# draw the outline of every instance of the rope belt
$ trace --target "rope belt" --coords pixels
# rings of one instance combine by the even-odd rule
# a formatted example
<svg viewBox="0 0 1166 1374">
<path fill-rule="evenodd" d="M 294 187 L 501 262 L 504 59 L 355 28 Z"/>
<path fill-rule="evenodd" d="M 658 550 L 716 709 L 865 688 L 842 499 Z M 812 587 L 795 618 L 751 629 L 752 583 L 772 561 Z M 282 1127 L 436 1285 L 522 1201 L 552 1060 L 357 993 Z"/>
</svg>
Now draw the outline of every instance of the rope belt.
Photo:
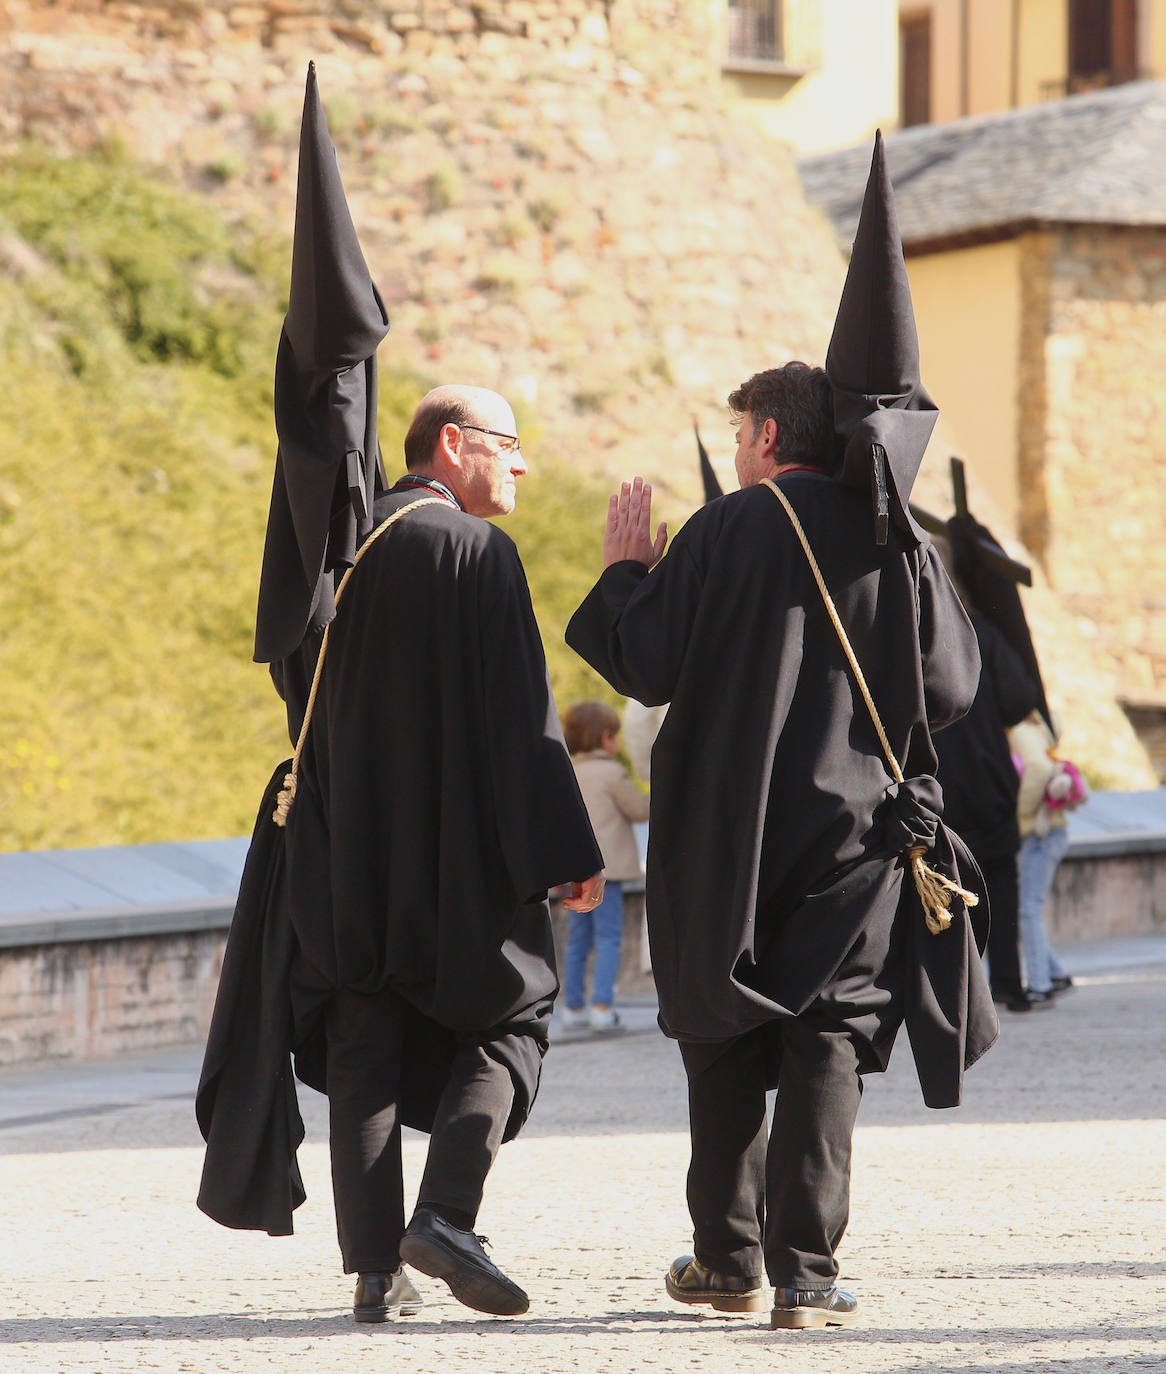
<svg viewBox="0 0 1166 1374">
<path fill-rule="evenodd" d="M 762 484 L 769 488 L 785 508 L 804 551 L 830 617 L 868 709 L 893 777 L 897 783 L 904 783 L 904 775 L 894 754 L 865 679 L 803 528 L 787 497 L 771 479 L 764 479 Z M 922 906 L 927 927 L 933 935 L 950 928 L 952 918 L 950 908 L 952 894 L 957 895 L 970 907 L 978 904 L 978 897 L 930 867 L 923 861 L 928 847 L 914 844 L 906 852 Z"/>
<path fill-rule="evenodd" d="M 280 827 L 286 827 L 287 817 L 296 795 L 300 760 L 311 720 L 321 678 L 332 621 L 324 629 L 303 721 L 292 759 L 291 770 L 284 777 L 283 789 L 278 794 L 276 808 L 272 815 L 273 822 Z M 392 514 L 370 534 L 356 553 L 352 566 L 346 570 L 334 594 L 334 602 L 338 606 L 342 595 L 357 565 L 374 542 L 404 515 L 423 506 L 433 504 L 450 504 L 445 498 L 435 496 L 412 501 Z"/>
</svg>

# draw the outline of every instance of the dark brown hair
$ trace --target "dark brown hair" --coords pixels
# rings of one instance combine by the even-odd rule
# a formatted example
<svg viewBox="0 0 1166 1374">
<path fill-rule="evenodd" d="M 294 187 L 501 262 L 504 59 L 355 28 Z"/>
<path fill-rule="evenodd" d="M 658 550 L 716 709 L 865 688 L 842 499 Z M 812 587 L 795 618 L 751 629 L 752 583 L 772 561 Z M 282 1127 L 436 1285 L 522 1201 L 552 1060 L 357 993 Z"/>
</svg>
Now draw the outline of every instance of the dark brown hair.
<svg viewBox="0 0 1166 1374">
<path fill-rule="evenodd" d="M 602 701 L 591 700 L 575 703 L 570 706 L 563 719 L 564 731 L 568 751 L 572 754 L 588 752 L 602 748 L 603 736 L 620 731 L 620 718 L 614 708 Z"/>
<path fill-rule="evenodd" d="M 778 453 L 782 462 L 806 464 L 832 473 L 836 465 L 832 391 L 824 369 L 793 360 L 783 366 L 756 373 L 728 396 L 728 403 L 735 423 L 747 416 L 752 416 L 755 433 L 765 419 L 774 419 L 778 432 Z"/>
<path fill-rule="evenodd" d="M 464 399 L 454 396 L 447 396 L 431 400 L 423 400 L 414 415 L 404 442 L 404 451 L 407 470 L 414 470 L 427 467 L 431 463 L 441 430 L 445 424 L 452 423 L 460 426 L 473 424 L 474 412 Z"/>
</svg>

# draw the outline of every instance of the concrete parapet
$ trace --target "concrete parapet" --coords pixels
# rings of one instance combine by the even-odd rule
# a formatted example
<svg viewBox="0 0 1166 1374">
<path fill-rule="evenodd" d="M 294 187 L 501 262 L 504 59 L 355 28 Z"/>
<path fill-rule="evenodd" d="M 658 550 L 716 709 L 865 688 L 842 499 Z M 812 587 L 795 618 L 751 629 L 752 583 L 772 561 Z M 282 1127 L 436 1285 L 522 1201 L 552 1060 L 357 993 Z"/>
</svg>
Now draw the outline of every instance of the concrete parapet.
<svg viewBox="0 0 1166 1374">
<path fill-rule="evenodd" d="M 247 841 L 229 841 L 0 855 L 0 1066 L 103 1057 L 196 1043 L 206 1035 Z M 1099 793 L 1071 819 L 1069 851 L 1056 876 L 1046 920 L 1054 943 L 1070 944 L 1166 931 L 1166 787 L 1146 793 Z M 654 992 L 644 928 L 642 883 L 625 883 L 623 954 L 616 998 L 641 998 Z M 569 915 L 555 902 L 551 915 L 561 968 Z"/>
</svg>

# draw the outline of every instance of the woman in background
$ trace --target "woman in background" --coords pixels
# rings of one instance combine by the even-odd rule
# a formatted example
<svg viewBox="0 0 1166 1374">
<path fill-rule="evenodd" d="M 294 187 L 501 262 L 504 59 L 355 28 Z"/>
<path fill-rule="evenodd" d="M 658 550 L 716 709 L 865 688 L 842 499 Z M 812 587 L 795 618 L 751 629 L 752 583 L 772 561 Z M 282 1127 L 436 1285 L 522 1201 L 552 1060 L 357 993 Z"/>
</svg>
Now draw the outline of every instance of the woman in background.
<svg viewBox="0 0 1166 1374">
<path fill-rule="evenodd" d="M 1089 789 L 1074 764 L 1055 758 L 1055 739 L 1041 715 L 1036 710 L 1009 732 L 1009 742 L 1020 773 L 1018 812 L 1021 841 L 1019 856 L 1019 924 L 1027 988 L 1032 997 L 1046 1002 L 1073 984 L 1049 945 L 1044 919 L 1044 910 L 1055 874 L 1068 845 L 1067 813 L 1088 799 Z"/>
<path fill-rule="evenodd" d="M 571 912 L 564 973 L 565 1007 L 559 1017 L 564 1029 L 588 1025 L 599 1032 L 618 1029 L 621 1021 L 612 1006 L 622 937 L 622 883 L 641 876 L 639 853 L 632 825 L 649 817 L 649 799 L 618 760 L 620 744 L 620 718 L 614 709 L 602 701 L 585 701 L 571 705 L 564 718 L 564 733 L 580 788 L 602 856 L 607 880 L 602 903 L 591 912 Z M 595 952 L 590 1009 L 586 1007 L 585 974 L 587 959 L 593 947 Z"/>
</svg>

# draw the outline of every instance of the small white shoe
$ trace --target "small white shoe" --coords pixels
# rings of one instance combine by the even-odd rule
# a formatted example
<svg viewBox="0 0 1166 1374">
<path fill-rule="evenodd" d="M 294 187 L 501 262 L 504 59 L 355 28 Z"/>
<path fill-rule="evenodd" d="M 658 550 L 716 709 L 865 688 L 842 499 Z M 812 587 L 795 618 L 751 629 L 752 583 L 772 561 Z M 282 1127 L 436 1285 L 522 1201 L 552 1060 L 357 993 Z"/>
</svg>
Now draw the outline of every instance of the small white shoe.
<svg viewBox="0 0 1166 1374">
<path fill-rule="evenodd" d="M 579 1029 L 588 1025 L 588 1015 L 585 1008 L 574 1009 L 563 1005 L 557 1012 L 555 1018 L 558 1022 L 561 1029 Z"/>
<path fill-rule="evenodd" d="M 612 1031 L 622 1028 L 622 1022 L 613 1008 L 594 1005 L 589 1010 L 589 1023 L 592 1031 Z"/>
</svg>

